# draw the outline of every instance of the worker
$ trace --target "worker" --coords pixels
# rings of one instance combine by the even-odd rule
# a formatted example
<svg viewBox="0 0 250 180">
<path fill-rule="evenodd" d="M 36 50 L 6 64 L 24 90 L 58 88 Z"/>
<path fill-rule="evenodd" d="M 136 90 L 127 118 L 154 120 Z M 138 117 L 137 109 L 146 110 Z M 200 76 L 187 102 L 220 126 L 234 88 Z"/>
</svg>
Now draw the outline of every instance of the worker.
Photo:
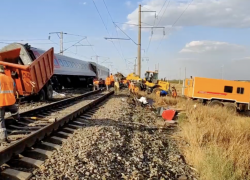
<svg viewBox="0 0 250 180">
<path fill-rule="evenodd" d="M 102 87 L 104 87 L 104 84 L 102 78 L 100 78 L 99 84 L 99 88 Z"/>
<path fill-rule="evenodd" d="M 134 85 L 133 81 L 130 81 L 129 84 L 129 92 L 133 93 L 134 91 Z"/>
<path fill-rule="evenodd" d="M 127 80 L 125 79 L 126 80 L 122 80 L 123 86 L 126 87 L 127 87 Z"/>
<path fill-rule="evenodd" d="M 110 79 L 111 83 L 111 87 L 114 87 L 114 77 L 111 72 Z"/>
<path fill-rule="evenodd" d="M 5 118 L 5 112 L 11 112 L 13 118 L 17 119 L 18 120 L 20 119 L 18 111 L 18 108 L 15 104 L 16 101 L 15 94 L 16 91 L 15 84 L 12 78 L 6 75 L 5 74 L 4 70 L 4 66 L 0 65 L 0 143 L 5 142 L 9 142 L 7 138 L 7 133 L 5 125 L 5 121 L 4 116 Z"/>
<path fill-rule="evenodd" d="M 119 87 L 120 89 L 118 77 L 115 76 L 114 79 L 114 83 L 115 81 L 114 86 L 115 90 L 115 94 L 116 96 L 119 92 Z"/>
<path fill-rule="evenodd" d="M 177 97 L 177 92 L 174 86 L 172 88 L 172 97 L 175 98 Z"/>
<path fill-rule="evenodd" d="M 111 83 L 110 78 L 108 75 L 105 82 L 107 90 L 108 92 L 110 84 Z"/>
<path fill-rule="evenodd" d="M 130 93 L 131 90 L 131 81 L 129 79 L 128 84 L 128 89 Z"/>
<path fill-rule="evenodd" d="M 95 78 L 93 81 L 93 91 L 98 90 L 99 90 L 99 83 L 98 78 Z"/>
</svg>

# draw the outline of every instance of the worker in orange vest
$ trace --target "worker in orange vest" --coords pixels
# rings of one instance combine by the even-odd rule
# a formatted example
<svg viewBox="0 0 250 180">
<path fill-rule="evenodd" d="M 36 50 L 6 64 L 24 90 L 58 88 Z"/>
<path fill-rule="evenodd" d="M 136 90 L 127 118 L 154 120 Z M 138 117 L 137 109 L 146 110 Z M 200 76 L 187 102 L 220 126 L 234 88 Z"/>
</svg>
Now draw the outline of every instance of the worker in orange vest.
<svg viewBox="0 0 250 180">
<path fill-rule="evenodd" d="M 108 75 L 105 82 L 107 90 L 108 92 L 109 88 L 109 87 L 111 83 L 110 78 Z"/>
<path fill-rule="evenodd" d="M 123 80 L 122 82 L 125 87 L 127 86 L 127 80 Z"/>
<path fill-rule="evenodd" d="M 177 97 L 177 92 L 174 86 L 172 88 L 172 97 L 175 98 Z"/>
<path fill-rule="evenodd" d="M 93 81 L 93 88 L 94 92 L 95 90 L 99 90 L 99 82 L 97 78 L 96 77 Z"/>
<path fill-rule="evenodd" d="M 111 87 L 115 86 L 114 85 L 114 78 L 111 72 L 110 79 L 111 83 Z"/>
<path fill-rule="evenodd" d="M 7 138 L 7 133 L 5 125 L 5 121 L 4 116 L 5 118 L 5 112 L 11 112 L 13 118 L 20 120 L 19 119 L 19 115 L 17 106 L 15 104 L 16 100 L 15 95 L 15 84 L 12 78 L 6 75 L 5 74 L 4 70 L 4 66 L 0 65 L 0 143 L 5 142 L 9 142 Z"/>
</svg>

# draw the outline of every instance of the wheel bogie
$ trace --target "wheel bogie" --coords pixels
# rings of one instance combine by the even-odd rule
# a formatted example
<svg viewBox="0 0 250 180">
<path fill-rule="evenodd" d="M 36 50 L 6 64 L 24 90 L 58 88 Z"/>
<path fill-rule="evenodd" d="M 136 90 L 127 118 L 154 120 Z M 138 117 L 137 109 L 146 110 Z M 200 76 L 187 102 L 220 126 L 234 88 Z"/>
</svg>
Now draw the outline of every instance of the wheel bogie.
<svg viewBox="0 0 250 180">
<path fill-rule="evenodd" d="M 38 101 L 44 101 L 46 99 L 46 95 L 44 89 L 41 89 L 38 94 Z"/>
<path fill-rule="evenodd" d="M 51 100 L 53 97 L 53 88 L 51 84 L 49 84 L 46 88 L 46 98 L 47 100 Z"/>
</svg>

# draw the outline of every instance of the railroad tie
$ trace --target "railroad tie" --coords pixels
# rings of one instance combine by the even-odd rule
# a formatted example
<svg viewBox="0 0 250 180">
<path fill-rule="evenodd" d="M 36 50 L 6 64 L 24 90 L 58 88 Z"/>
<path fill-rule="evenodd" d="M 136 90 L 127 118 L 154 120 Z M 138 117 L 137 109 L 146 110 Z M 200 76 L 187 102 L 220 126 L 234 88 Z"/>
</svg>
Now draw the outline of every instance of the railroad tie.
<svg viewBox="0 0 250 180">
<path fill-rule="evenodd" d="M 22 172 L 24 171 L 20 171 L 13 169 L 9 168 L 1 172 L 1 176 L 5 179 L 12 180 L 27 180 L 31 178 L 32 177 L 32 173 Z"/>
</svg>

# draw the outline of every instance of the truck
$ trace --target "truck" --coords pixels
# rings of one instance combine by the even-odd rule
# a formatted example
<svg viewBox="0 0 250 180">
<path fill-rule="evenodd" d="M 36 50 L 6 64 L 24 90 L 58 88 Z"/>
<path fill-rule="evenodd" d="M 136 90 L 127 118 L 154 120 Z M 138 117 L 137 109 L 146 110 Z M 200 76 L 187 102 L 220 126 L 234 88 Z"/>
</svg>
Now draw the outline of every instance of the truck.
<svg viewBox="0 0 250 180">
<path fill-rule="evenodd" d="M 250 82 L 239 81 L 219 79 L 206 78 L 202 77 L 194 77 L 190 78 L 186 78 L 183 82 L 182 93 L 183 96 L 210 106 L 221 106 L 234 111 L 238 110 L 241 111 L 245 111 L 249 110 L 250 104 Z"/>
<path fill-rule="evenodd" d="M 53 76 L 54 72 L 54 49 L 52 48 L 47 51 L 37 58 L 31 63 L 24 65 L 20 64 L 20 56 L 21 48 L 12 49 L 0 52 L 0 64 L 4 66 L 5 72 L 6 75 L 12 77 L 16 85 L 17 92 L 18 98 L 23 97 L 33 96 L 34 94 L 35 99 L 39 100 L 43 100 L 47 99 L 48 100 L 52 99 L 53 95 L 53 89 L 51 81 L 51 77 Z"/>
</svg>

